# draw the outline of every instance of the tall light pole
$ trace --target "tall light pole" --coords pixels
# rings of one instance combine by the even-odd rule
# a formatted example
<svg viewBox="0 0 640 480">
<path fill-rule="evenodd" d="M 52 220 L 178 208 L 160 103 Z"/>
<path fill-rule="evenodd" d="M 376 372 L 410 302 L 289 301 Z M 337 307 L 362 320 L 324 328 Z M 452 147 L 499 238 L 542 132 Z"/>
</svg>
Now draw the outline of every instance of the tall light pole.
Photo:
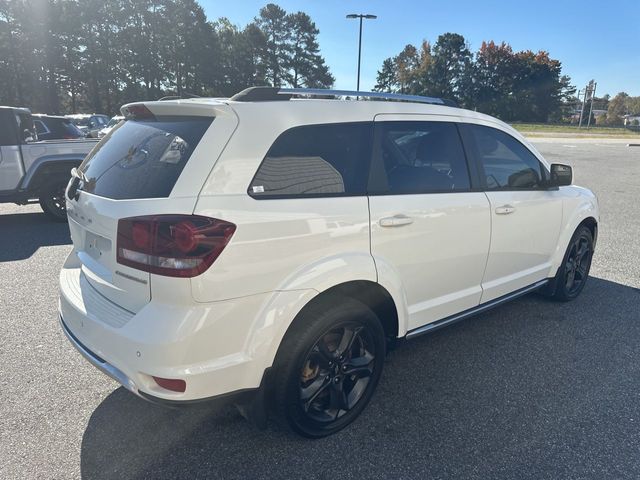
<svg viewBox="0 0 640 480">
<path fill-rule="evenodd" d="M 362 35 L 362 31 L 363 19 L 376 19 L 377 17 L 376 15 L 368 14 L 350 14 L 346 15 L 346 19 L 354 19 L 359 18 L 359 37 L 358 56 L 357 79 L 357 91 L 360 91 L 360 75 L 361 57 Z"/>
</svg>

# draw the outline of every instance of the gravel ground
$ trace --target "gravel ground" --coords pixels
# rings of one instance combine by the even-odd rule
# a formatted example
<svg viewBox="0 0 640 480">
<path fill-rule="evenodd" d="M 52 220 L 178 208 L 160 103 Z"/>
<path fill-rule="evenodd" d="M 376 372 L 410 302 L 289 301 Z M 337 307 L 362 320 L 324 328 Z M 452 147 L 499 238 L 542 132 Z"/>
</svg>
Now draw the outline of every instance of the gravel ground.
<svg viewBox="0 0 640 480">
<path fill-rule="evenodd" d="M 70 346 L 56 325 L 57 273 L 71 246 L 66 226 L 49 222 L 38 208 L 0 205 L 0 479 L 256 478 L 593 478 L 640 479 L 640 195 L 640 149 L 620 144 L 555 140 L 536 144 L 549 160 L 573 164 L 576 181 L 598 193 L 602 216 L 598 244 L 590 281 L 578 301 L 556 305 L 534 294 L 426 337 L 413 340 L 390 353 L 378 392 L 361 418 L 345 431 L 326 439 L 308 442 L 270 425 L 264 432 L 255 429 L 230 408 L 218 412 L 202 406 L 186 410 L 168 410 L 143 402 L 91 367 Z"/>
</svg>

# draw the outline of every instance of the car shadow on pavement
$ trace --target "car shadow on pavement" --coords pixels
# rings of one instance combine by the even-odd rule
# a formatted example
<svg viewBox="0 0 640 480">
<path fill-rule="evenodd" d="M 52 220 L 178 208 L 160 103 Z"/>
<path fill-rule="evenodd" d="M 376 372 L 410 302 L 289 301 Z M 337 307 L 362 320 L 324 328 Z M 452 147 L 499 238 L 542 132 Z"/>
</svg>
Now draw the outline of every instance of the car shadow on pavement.
<svg viewBox="0 0 640 480">
<path fill-rule="evenodd" d="M 40 247 L 49 246 L 70 245 L 71 241 L 68 224 L 50 220 L 45 213 L 24 213 L 0 215 L 0 258 L 0 262 L 23 260 L 31 257 Z"/>
<path fill-rule="evenodd" d="M 339 434 L 317 441 L 300 439 L 272 423 L 263 431 L 255 429 L 231 407 L 216 412 L 203 405 L 182 409 L 168 409 L 147 403 L 119 387 L 94 410 L 82 439 L 81 468 L 83 479 L 132 478 L 488 478 L 605 478 L 638 478 L 640 470 L 636 455 L 640 444 L 638 386 L 640 382 L 640 289 L 592 277 L 580 298 L 570 303 L 555 303 L 533 294 L 432 334 L 407 342 L 389 354 L 381 382 L 372 402 L 357 421 Z"/>
</svg>

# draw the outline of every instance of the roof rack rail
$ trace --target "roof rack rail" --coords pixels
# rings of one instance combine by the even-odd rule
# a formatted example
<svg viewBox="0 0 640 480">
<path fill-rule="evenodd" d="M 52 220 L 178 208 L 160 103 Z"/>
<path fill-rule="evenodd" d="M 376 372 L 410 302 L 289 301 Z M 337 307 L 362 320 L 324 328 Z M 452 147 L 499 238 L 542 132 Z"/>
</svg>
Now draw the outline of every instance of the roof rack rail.
<svg viewBox="0 0 640 480">
<path fill-rule="evenodd" d="M 269 101 L 288 100 L 294 97 L 300 96 L 309 97 L 343 97 L 368 98 L 392 101 L 420 103 L 441 105 L 457 107 L 456 103 L 450 100 L 440 98 L 380 92 L 371 92 L 344 90 L 301 88 L 254 87 L 250 87 L 233 96 L 228 100 L 249 102 L 254 101 Z"/>
<path fill-rule="evenodd" d="M 271 101 L 285 101 L 290 99 L 292 95 L 286 95 L 280 94 L 281 89 L 277 87 L 257 86 L 259 87 L 250 87 L 245 89 L 229 98 L 230 101 L 248 102 Z"/>
</svg>

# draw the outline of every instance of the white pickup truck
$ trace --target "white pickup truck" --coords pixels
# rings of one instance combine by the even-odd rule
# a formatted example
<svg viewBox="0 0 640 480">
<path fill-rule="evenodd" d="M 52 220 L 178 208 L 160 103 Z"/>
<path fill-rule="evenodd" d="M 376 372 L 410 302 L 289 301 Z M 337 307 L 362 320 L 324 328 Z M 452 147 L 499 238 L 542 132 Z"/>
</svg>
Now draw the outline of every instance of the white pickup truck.
<svg viewBox="0 0 640 480">
<path fill-rule="evenodd" d="M 96 144 L 95 139 L 38 141 L 30 111 L 24 108 L 0 107 L 0 203 L 12 203 L 23 205 L 38 201 L 45 213 L 57 221 L 66 221 L 66 209 L 64 193 L 72 168 L 77 167 Z"/>
</svg>

